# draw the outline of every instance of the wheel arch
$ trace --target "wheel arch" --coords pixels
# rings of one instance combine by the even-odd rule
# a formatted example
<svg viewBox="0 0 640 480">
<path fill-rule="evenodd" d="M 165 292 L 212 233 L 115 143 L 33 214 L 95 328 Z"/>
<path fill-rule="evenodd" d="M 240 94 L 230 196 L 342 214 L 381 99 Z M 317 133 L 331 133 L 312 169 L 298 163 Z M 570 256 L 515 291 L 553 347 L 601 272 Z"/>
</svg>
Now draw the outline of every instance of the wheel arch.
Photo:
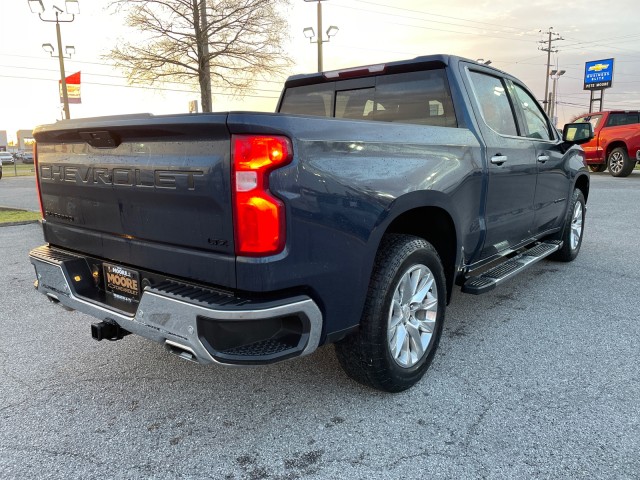
<svg viewBox="0 0 640 480">
<path fill-rule="evenodd" d="M 581 190 L 584 196 L 585 202 L 587 202 L 589 193 L 590 185 L 590 180 L 588 175 L 584 174 L 585 175 L 579 175 L 576 179 L 575 183 L 575 187 Z"/>
<path fill-rule="evenodd" d="M 456 266 L 459 260 L 458 256 L 460 239 L 454 218 L 450 210 L 441 202 L 425 203 L 417 205 L 411 201 L 412 205 L 405 208 L 399 205 L 393 210 L 393 214 L 389 216 L 384 229 L 378 240 L 378 248 L 384 234 L 392 233 L 414 235 L 425 239 L 435 248 L 442 262 L 447 284 L 447 304 L 450 300 L 455 278 Z"/>
<path fill-rule="evenodd" d="M 605 156 L 605 162 L 609 163 L 608 162 L 608 158 L 610 154 L 615 148 L 622 147 L 627 153 L 628 156 L 629 154 L 628 147 L 625 141 L 618 139 L 610 142 L 607 146 Z"/>
</svg>

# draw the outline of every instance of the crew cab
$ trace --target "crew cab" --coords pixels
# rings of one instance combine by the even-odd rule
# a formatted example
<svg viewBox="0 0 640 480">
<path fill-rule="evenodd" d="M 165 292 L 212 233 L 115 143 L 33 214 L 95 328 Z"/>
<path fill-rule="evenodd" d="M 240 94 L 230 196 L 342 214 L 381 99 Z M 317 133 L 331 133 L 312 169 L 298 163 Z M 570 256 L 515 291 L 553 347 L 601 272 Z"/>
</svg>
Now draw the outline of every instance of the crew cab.
<svg viewBox="0 0 640 480">
<path fill-rule="evenodd" d="M 640 111 L 603 111 L 588 114 L 577 118 L 574 122 L 588 122 L 592 124 L 594 131 L 594 138 L 581 146 L 585 151 L 587 164 L 592 172 L 602 172 L 608 168 L 611 175 L 615 177 L 626 177 L 630 175 L 640 158 Z"/>
<path fill-rule="evenodd" d="M 36 272 L 36 289 L 54 302 L 98 318 L 91 328 L 93 339 L 119 340 L 131 332 L 164 345 L 170 353 L 191 361 L 232 365 L 266 364 L 309 354 L 322 345 L 334 343 L 340 363 L 351 378 L 377 389 L 394 392 L 407 389 L 421 379 L 435 354 L 453 288 L 472 294 L 483 294 L 545 257 L 571 262 L 581 249 L 590 178 L 579 143 L 592 139 L 591 123 L 568 124 L 560 137 L 526 86 L 505 72 L 460 57 L 437 55 L 378 65 L 291 77 L 286 81 L 276 113 L 237 112 L 156 116 L 140 115 L 68 120 L 36 128 L 36 170 L 46 244 L 29 253 Z"/>
</svg>

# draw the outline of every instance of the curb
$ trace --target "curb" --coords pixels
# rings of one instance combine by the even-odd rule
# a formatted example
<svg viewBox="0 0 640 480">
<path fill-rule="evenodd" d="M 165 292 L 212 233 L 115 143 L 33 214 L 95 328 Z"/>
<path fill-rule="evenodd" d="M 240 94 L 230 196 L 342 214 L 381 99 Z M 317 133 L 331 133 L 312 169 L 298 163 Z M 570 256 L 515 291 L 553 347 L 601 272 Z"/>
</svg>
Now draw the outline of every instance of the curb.
<svg viewBox="0 0 640 480">
<path fill-rule="evenodd" d="M 29 225 L 27 224 L 39 223 L 40 220 L 27 220 L 29 221 L 10 222 L 4 223 L 0 223 L 0 227 L 14 226 Z"/>
</svg>

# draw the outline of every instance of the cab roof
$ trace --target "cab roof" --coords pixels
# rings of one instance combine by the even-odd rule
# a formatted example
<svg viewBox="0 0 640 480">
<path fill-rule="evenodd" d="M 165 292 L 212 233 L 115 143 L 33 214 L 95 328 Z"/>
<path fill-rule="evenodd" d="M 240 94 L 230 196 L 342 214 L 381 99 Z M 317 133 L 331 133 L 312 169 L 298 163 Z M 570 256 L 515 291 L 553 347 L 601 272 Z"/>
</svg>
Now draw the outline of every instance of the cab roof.
<svg viewBox="0 0 640 480">
<path fill-rule="evenodd" d="M 301 74 L 290 76 L 285 83 L 285 88 L 324 83 L 347 78 L 360 78 L 382 74 L 399 73 L 427 69 L 436 67 L 449 66 L 463 61 L 479 65 L 494 70 L 502 75 L 511 76 L 504 72 L 489 66 L 483 64 L 479 64 L 475 61 L 470 59 L 452 55 L 440 54 L 435 55 L 421 56 L 406 60 L 396 61 L 370 65 L 358 66 L 351 68 L 307 74 Z"/>
</svg>

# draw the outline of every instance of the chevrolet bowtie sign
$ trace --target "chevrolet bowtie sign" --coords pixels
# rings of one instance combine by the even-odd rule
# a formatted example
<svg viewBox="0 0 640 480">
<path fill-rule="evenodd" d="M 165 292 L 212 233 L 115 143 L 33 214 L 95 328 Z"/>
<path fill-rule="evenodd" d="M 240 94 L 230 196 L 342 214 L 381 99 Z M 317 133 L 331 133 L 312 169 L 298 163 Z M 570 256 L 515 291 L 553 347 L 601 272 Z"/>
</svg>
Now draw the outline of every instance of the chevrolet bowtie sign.
<svg viewBox="0 0 640 480">
<path fill-rule="evenodd" d="M 604 59 L 606 60 L 601 60 L 586 62 L 585 66 L 584 87 L 585 90 L 599 90 L 612 87 L 614 59 Z"/>
</svg>

